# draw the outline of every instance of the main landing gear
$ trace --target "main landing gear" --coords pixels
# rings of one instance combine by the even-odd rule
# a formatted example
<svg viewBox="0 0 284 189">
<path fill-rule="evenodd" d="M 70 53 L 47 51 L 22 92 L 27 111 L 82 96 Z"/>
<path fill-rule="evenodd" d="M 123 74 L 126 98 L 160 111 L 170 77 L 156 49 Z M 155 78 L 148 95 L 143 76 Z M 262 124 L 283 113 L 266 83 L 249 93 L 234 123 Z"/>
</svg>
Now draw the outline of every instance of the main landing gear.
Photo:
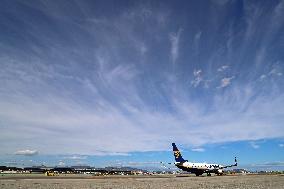
<svg viewBox="0 0 284 189">
<path fill-rule="evenodd" d="M 196 174 L 196 176 L 199 176 L 203 174 L 203 172 L 198 172 L 194 174 Z"/>
</svg>

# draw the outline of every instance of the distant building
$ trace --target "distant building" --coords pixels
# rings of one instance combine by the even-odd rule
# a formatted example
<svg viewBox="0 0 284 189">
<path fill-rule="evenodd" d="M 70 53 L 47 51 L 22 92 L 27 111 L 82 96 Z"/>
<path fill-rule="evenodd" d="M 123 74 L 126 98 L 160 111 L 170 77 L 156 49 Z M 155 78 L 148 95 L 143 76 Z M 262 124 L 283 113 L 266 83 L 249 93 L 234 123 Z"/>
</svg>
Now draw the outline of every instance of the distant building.
<svg viewBox="0 0 284 189">
<path fill-rule="evenodd" d="M 0 166 L 0 173 L 15 173 L 22 172 L 23 169 L 21 168 L 14 167 Z"/>
<path fill-rule="evenodd" d="M 46 171 L 46 169 L 45 168 L 37 167 L 26 167 L 22 170 L 29 173 L 45 173 Z"/>
<path fill-rule="evenodd" d="M 75 169 L 70 167 L 56 167 L 50 170 L 51 171 L 59 173 L 66 174 L 75 173 Z"/>
</svg>

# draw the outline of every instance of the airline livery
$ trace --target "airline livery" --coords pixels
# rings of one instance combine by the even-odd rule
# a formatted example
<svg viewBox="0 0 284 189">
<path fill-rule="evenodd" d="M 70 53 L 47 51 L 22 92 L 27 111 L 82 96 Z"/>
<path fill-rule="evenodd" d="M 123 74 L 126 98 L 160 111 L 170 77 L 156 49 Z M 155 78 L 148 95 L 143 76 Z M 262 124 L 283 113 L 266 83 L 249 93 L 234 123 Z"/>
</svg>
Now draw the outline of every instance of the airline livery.
<svg viewBox="0 0 284 189">
<path fill-rule="evenodd" d="M 235 156 L 235 164 L 226 166 L 216 164 L 198 163 L 188 162 L 188 160 L 184 160 L 180 152 L 176 146 L 175 143 L 172 143 L 174 156 L 175 158 L 175 166 L 185 171 L 193 173 L 197 176 L 199 176 L 203 174 L 203 173 L 207 173 L 208 176 L 211 176 L 211 173 L 214 173 L 218 175 L 222 175 L 223 173 L 223 169 L 226 168 L 230 167 L 237 166 L 237 161 Z"/>
</svg>

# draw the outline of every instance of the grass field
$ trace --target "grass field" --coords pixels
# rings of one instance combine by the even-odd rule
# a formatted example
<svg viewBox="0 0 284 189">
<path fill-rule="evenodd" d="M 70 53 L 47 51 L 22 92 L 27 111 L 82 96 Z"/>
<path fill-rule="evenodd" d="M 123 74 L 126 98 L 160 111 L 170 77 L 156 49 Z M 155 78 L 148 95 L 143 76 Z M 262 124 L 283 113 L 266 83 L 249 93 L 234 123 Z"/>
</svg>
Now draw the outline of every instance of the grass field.
<svg viewBox="0 0 284 189">
<path fill-rule="evenodd" d="M 74 177 L 70 176 L 50 177 L 38 176 L 34 177 L 28 176 L 4 176 L 0 177 L 0 189 L 17 189 L 21 188 L 38 189 L 45 189 L 49 188 L 54 189 L 73 189 L 77 188 L 86 189 L 100 188 L 107 189 L 119 189 L 150 188 L 154 188 L 158 189 L 163 188 L 204 188 L 211 189 L 224 188 L 228 189 L 232 188 L 249 189 L 284 189 L 284 175 L 253 175 L 231 176 L 194 177 L 192 176 L 177 177 L 173 175 L 166 176 L 154 176 L 150 177 L 136 176 L 110 176 L 106 177 L 78 176 Z"/>
</svg>

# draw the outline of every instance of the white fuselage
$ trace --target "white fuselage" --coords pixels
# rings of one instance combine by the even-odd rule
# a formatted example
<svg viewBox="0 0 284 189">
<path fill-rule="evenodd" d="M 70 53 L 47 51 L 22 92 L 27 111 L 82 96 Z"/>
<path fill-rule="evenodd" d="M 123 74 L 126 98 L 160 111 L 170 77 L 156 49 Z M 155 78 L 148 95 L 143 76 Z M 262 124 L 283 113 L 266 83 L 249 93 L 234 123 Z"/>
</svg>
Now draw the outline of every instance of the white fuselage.
<svg viewBox="0 0 284 189">
<path fill-rule="evenodd" d="M 201 163 L 185 162 L 179 165 L 183 165 L 181 166 L 188 168 L 192 168 L 206 170 L 213 170 L 223 168 L 223 166 L 218 164 L 215 164 Z M 176 165 L 180 163 L 176 162 L 175 165 L 176 163 Z"/>
<path fill-rule="evenodd" d="M 179 168 L 185 171 L 191 172 L 194 173 L 211 173 L 222 174 L 223 172 L 223 166 L 218 164 L 199 163 L 187 162 L 179 163 L 181 162 L 175 162 L 175 165 Z"/>
</svg>

